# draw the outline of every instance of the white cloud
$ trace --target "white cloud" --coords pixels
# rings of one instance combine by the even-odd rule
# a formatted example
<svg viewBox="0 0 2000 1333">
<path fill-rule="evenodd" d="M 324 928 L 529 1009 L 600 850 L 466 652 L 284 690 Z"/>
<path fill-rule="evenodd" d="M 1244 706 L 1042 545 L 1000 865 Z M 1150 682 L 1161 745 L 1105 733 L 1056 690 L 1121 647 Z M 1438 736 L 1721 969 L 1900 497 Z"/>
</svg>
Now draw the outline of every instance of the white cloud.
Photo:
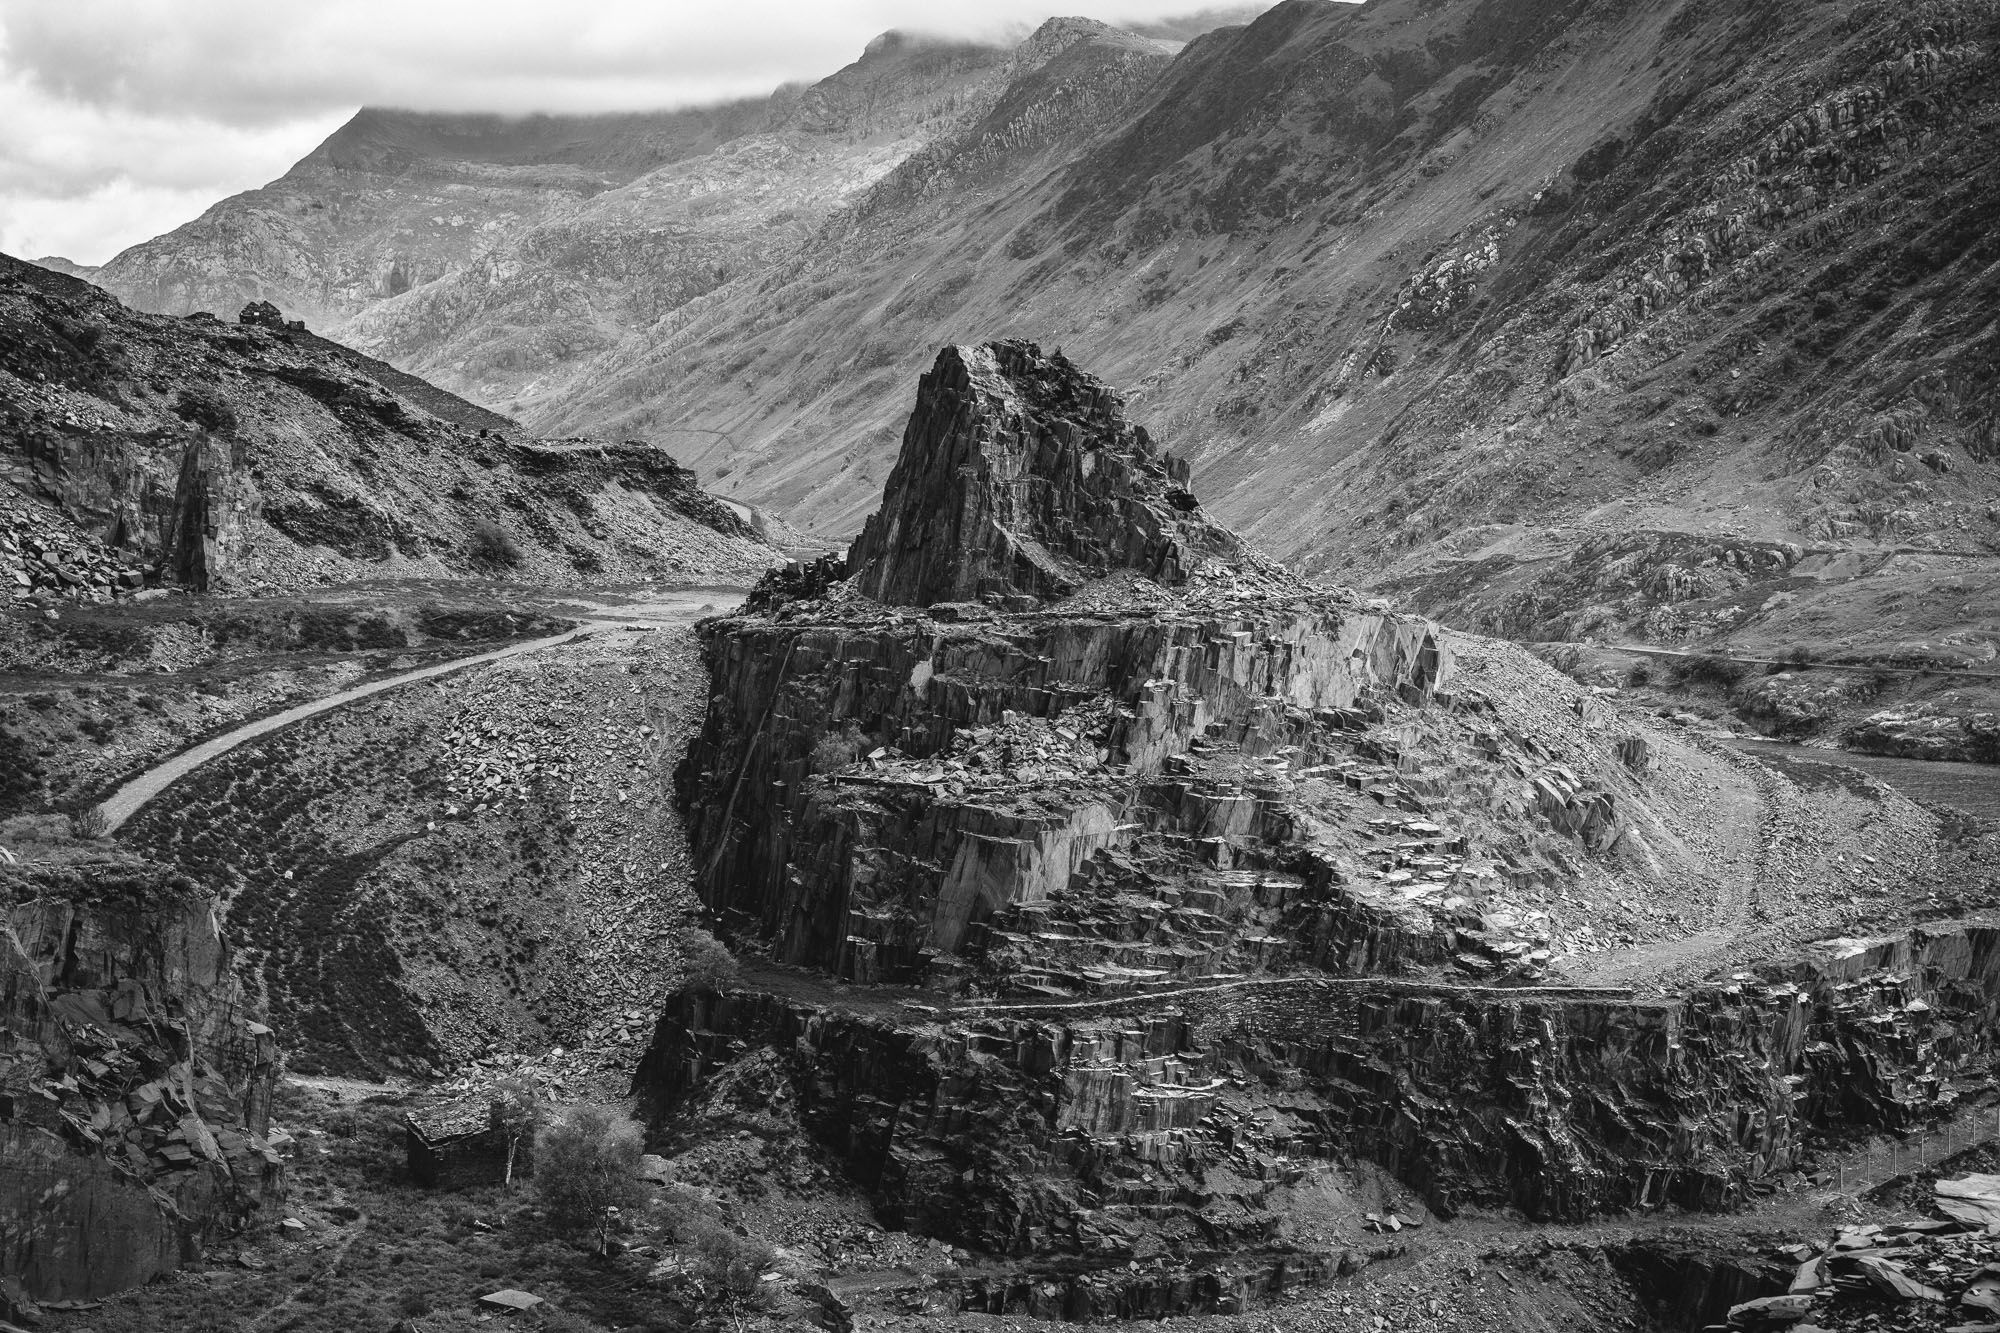
<svg viewBox="0 0 2000 1333">
<path fill-rule="evenodd" d="M 855 58 L 869 38 L 892 27 L 991 39 L 1014 34 L 1055 12 L 1080 12 L 1113 21 L 1190 12 L 1196 0 L 647 0 L 0 0 L 0 248 L 54 250 L 89 263 L 187 220 L 209 202 L 275 178 L 362 104 L 445 110 L 577 112 L 658 108 L 761 94 L 782 82 L 820 78 Z"/>
</svg>

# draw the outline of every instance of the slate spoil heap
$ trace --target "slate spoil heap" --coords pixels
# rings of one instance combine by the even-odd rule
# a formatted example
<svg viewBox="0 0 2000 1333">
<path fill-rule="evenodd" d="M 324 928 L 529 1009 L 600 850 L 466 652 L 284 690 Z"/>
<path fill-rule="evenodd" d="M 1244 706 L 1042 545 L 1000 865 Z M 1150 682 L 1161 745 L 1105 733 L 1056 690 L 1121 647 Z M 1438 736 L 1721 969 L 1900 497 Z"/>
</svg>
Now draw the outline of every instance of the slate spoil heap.
<svg viewBox="0 0 2000 1333">
<path fill-rule="evenodd" d="M 738 616 L 704 623 L 713 698 L 677 778 L 700 895 L 752 963 L 740 989 L 685 992 L 668 1007 L 635 1080 L 659 1134 L 696 1133 L 714 1080 L 783 1079 L 773 1098 L 875 1198 L 882 1219 L 985 1256 L 909 1299 L 922 1308 L 1088 1318 L 1237 1310 L 1258 1296 L 1397 1253 L 1382 1204 L 1404 1225 L 1468 1206 L 1515 1206 L 1549 1219 L 1666 1203 L 1721 1207 L 1797 1164 L 1813 1126 L 1903 1126 L 1952 1101 L 1957 1077 L 1991 1063 L 2000 1001 L 2000 933 L 1991 922 L 1958 922 L 1892 940 L 1840 942 L 1675 999 L 1549 984 L 1567 955 L 1608 946 L 1527 904 L 1583 887 L 1704 910 L 1699 830 L 1712 808 L 1680 809 L 1655 786 L 1700 760 L 1689 741 L 1608 711 L 1519 652 L 1297 580 L 1206 518 L 1185 468 L 1127 421 L 1116 393 L 1031 344 L 946 348 L 923 382 L 882 507 L 846 556 L 769 577 Z"/>
</svg>

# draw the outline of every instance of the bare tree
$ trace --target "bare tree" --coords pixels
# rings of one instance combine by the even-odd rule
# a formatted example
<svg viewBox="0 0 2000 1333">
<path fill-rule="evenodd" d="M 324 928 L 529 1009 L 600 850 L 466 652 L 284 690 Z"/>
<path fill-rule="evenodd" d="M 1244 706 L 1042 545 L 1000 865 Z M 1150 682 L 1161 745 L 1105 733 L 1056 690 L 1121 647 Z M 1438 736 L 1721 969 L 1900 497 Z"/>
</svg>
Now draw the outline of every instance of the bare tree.
<svg viewBox="0 0 2000 1333">
<path fill-rule="evenodd" d="M 490 1122 L 495 1132 L 501 1135 L 506 1147 L 504 1186 L 511 1189 L 521 1144 L 531 1140 L 539 1124 L 540 1104 L 533 1086 L 525 1079 L 515 1077 L 502 1080 L 494 1086 L 489 1099 Z"/>
</svg>

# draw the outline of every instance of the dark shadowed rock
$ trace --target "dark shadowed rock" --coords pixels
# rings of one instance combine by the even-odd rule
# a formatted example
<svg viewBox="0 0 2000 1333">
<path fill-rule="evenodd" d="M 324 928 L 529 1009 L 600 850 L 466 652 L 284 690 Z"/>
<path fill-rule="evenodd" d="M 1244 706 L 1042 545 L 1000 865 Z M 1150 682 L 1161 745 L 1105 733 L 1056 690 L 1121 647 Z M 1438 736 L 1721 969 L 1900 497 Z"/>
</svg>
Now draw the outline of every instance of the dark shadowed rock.
<svg viewBox="0 0 2000 1333">
<path fill-rule="evenodd" d="M 238 1229 L 255 1210 L 281 1194 L 280 1160 L 264 1140 L 280 1056 L 231 970 L 229 949 L 219 932 L 214 901 L 178 874 L 128 855 L 100 855 L 69 864 L 0 869 L 0 1268 L 19 1277 L 29 1294 L 43 1300 L 98 1296 L 136 1286 L 195 1258 L 213 1237 Z"/>
</svg>

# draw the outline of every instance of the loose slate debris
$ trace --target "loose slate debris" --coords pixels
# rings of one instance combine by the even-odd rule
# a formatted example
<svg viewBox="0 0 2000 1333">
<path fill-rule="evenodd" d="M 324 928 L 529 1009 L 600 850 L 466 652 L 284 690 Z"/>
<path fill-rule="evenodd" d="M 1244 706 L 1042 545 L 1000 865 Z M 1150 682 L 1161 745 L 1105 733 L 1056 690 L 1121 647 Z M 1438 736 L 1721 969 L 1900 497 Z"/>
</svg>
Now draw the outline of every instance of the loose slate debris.
<svg viewBox="0 0 2000 1333">
<path fill-rule="evenodd" d="M 1784 1329 L 1791 1333 L 1837 1333 L 1844 1330 L 1937 1330 L 1941 1333 L 2000 1333 L 2000 1233 L 1981 1220 L 1958 1217 L 1847 1227 L 1818 1245 L 1786 1247 L 1786 1257 L 1802 1258 L 1787 1294 L 1757 1298 L 1731 1307 L 1726 1324 L 1710 1325 L 1711 1330 Z M 1978 1175 L 1936 1183 L 1938 1207 L 1987 1198 L 2000 1177 Z"/>
<path fill-rule="evenodd" d="M 1935 1186 L 1938 1207 L 1952 1217 L 1968 1224 L 1992 1227 L 2000 1224 L 2000 1175 L 1970 1174 L 1957 1180 L 1939 1180 Z"/>
</svg>

